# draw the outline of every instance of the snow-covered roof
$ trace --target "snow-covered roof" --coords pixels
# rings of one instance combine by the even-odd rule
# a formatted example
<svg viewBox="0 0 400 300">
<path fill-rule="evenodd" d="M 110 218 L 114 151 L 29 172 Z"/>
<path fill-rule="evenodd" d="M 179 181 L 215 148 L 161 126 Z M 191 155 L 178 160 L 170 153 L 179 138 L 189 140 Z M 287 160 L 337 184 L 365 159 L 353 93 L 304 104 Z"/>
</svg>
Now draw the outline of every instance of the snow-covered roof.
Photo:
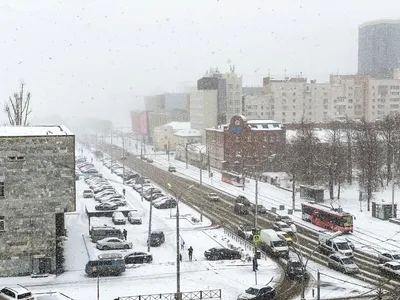
<svg viewBox="0 0 400 300">
<path fill-rule="evenodd" d="M 180 130 L 173 134 L 176 136 L 185 137 L 200 137 L 201 135 L 201 131 L 196 129 L 184 129 Z"/>
<path fill-rule="evenodd" d="M 360 25 L 359 24 L 359 28 L 367 27 L 368 26 L 372 26 L 380 24 L 400 24 L 400 19 L 379 19 L 377 20 L 365 22 Z"/>
<path fill-rule="evenodd" d="M 63 125 L 48 125 L 44 126 L 0 126 L 0 137 L 8 137 L 29 136 L 46 136 L 50 135 L 54 136 L 75 135 Z"/>
<path fill-rule="evenodd" d="M 174 130 L 189 129 L 190 129 L 190 122 L 182 122 L 174 121 L 169 123 L 165 125 L 162 126 L 171 126 Z"/>
<path fill-rule="evenodd" d="M 251 128 L 253 130 L 282 130 L 282 124 L 278 122 L 271 120 L 248 120 L 247 123 Z"/>
</svg>

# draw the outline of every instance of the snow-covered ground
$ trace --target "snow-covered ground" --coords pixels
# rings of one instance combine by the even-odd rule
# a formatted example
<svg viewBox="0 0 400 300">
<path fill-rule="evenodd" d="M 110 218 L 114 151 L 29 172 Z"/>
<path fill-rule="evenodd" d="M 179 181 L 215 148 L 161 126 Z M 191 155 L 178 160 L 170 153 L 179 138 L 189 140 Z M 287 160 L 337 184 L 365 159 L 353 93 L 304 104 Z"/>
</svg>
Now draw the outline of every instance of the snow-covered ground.
<svg viewBox="0 0 400 300">
<path fill-rule="evenodd" d="M 222 289 L 222 299 L 236 299 L 238 294 L 256 282 L 251 263 L 239 260 L 210 262 L 204 259 L 203 251 L 214 246 L 226 246 L 232 244 L 243 249 L 222 230 L 211 227 L 211 222 L 203 217 L 202 225 L 190 222 L 192 216 L 199 217 L 199 213 L 182 203 L 180 203 L 180 212 L 183 217 L 180 221 L 180 235 L 185 241 L 186 248 L 183 252 L 183 261 L 181 265 L 181 291 L 192 291 L 214 289 Z M 77 183 L 77 212 L 67 214 L 66 219 L 68 238 L 65 243 L 66 255 L 66 272 L 60 275 L 33 279 L 29 277 L 9 278 L 0 278 L 0 287 L 15 284 L 23 284 L 35 293 L 55 291 L 61 292 L 75 299 L 97 299 L 97 279 L 86 276 L 84 269 L 89 257 L 94 257 L 101 253 L 89 239 L 89 222 L 84 210 L 86 203 L 95 200 L 82 198 L 82 191 L 88 187 L 81 178 Z M 152 247 L 153 262 L 148 264 L 129 266 L 126 272 L 117 277 L 100 277 L 100 299 L 113 299 L 118 296 L 160 293 L 173 293 L 176 289 L 176 237 L 174 211 L 153 209 L 152 230 L 164 230 L 167 241 L 159 247 Z M 315 275 L 317 268 L 321 273 L 321 299 L 359 295 L 372 290 L 370 285 L 309 261 L 308 268 Z M 141 200 L 140 195 L 131 189 L 126 188 L 126 198 L 130 205 L 143 211 L 143 225 L 118 225 L 121 229 L 125 227 L 128 232 L 127 239 L 133 243 L 133 249 L 118 251 L 124 254 L 134 250 L 147 251 L 146 245 L 148 229 L 149 203 Z M 282 270 L 272 259 L 260 260 L 257 275 L 258 283 L 266 283 L 273 279 L 270 284 L 274 285 L 281 280 Z M 261 194 L 267 194 L 281 203 L 290 198 L 287 192 L 261 182 Z M 123 187 L 121 179 L 95 160 L 95 164 L 100 172 L 114 185 L 117 190 L 122 191 Z M 216 176 L 212 182 L 207 176 L 203 176 L 204 182 L 215 185 L 219 189 L 232 193 L 243 194 L 242 190 L 222 183 L 217 172 L 213 172 Z M 198 174 L 198 169 L 190 166 L 186 171 L 185 164 L 172 160 L 173 165 L 177 167 L 179 175 L 191 177 Z M 113 225 L 109 217 L 91 218 L 91 225 Z M 167 169 L 169 163 L 166 156 L 154 155 L 155 164 Z M 191 245 L 194 249 L 194 260 L 189 263 L 186 249 Z M 250 180 L 244 192 L 250 197 L 253 183 Z M 268 201 L 269 198 L 261 198 L 262 203 L 266 206 L 278 205 Z M 312 290 L 316 285 L 307 290 L 307 299 L 313 299 Z M 91 157 L 90 153 L 85 151 L 84 155 Z M 242 249 L 246 255 L 248 250 Z"/>
</svg>

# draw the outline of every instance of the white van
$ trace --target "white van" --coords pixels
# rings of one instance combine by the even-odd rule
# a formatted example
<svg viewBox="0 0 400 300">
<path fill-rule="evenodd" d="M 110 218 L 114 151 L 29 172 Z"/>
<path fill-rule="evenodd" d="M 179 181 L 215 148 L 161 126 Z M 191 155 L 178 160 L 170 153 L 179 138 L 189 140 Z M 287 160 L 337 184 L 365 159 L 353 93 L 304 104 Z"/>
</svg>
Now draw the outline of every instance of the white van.
<svg viewBox="0 0 400 300">
<path fill-rule="evenodd" d="M 265 251 L 271 255 L 277 257 L 288 257 L 289 255 L 289 248 L 286 241 L 281 239 L 273 229 L 264 229 L 260 231 L 261 245 L 261 249 Z"/>
<path fill-rule="evenodd" d="M 348 242 L 346 238 L 342 237 L 341 236 L 332 238 L 335 233 L 327 232 L 323 232 L 319 234 L 319 245 L 321 252 L 330 255 L 328 254 L 338 253 L 342 255 L 343 256 L 352 258 L 353 256 L 353 251 Z"/>
</svg>

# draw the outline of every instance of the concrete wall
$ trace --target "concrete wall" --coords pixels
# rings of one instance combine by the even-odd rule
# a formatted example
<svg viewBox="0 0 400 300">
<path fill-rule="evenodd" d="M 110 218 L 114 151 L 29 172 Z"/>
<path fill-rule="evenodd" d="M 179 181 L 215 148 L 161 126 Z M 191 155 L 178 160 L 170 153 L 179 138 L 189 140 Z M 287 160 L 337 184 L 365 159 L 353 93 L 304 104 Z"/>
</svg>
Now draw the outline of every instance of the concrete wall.
<svg viewBox="0 0 400 300">
<path fill-rule="evenodd" d="M 67 211 L 75 211 L 75 136 L 64 136 L 18 137 L 0 137 L 0 159 L 2 160 L 0 172 L 0 178 L 4 183 L 4 198 L 0 198 L 0 216 L 4 217 L 5 223 L 5 230 L 0 232 L 0 276 L 15 276 L 31 274 L 32 268 L 32 256 L 37 255 L 44 255 L 51 258 L 51 271 L 55 270 L 56 229 L 55 214 Z M 18 156 L 25 158 L 15 161 L 8 158 Z"/>
</svg>

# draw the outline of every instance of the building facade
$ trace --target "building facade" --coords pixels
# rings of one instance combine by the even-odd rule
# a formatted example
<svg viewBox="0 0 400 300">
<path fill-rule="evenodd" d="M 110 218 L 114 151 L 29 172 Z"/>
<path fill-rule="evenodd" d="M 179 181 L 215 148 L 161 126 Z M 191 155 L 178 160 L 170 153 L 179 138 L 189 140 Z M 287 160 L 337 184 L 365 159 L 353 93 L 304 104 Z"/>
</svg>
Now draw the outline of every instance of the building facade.
<svg viewBox="0 0 400 300">
<path fill-rule="evenodd" d="M 375 78 L 392 78 L 393 70 L 399 67 L 400 57 L 400 19 L 395 20 L 379 20 L 365 23 L 359 26 L 359 30 L 358 65 L 358 74 L 363 75 L 369 75 Z"/>
<path fill-rule="evenodd" d="M 251 169 L 256 169 L 261 172 L 268 171 L 280 171 L 280 156 L 284 151 L 286 144 L 286 130 L 280 123 L 270 120 L 248 120 L 243 116 L 233 116 L 228 125 L 217 128 L 213 128 L 207 129 L 207 144 L 210 160 L 210 165 L 214 167 L 220 167 L 226 170 L 233 170 L 241 173 Z M 273 155 L 277 157 L 273 162 L 266 161 Z"/>
<path fill-rule="evenodd" d="M 176 138 L 174 134 L 179 131 L 183 129 L 190 129 L 190 122 L 170 122 L 170 123 L 155 128 L 153 136 L 154 136 L 153 142 L 153 146 L 154 146 L 156 151 L 159 150 L 176 150 Z"/>
<path fill-rule="evenodd" d="M 194 90 L 190 95 L 190 127 L 201 131 L 203 137 L 205 137 L 205 128 L 212 127 L 216 126 L 217 124 L 218 110 L 217 112 L 218 90 Z"/>
<path fill-rule="evenodd" d="M 62 258 L 62 248 L 60 249 L 59 240 L 61 236 L 65 236 L 64 219 L 64 212 L 76 211 L 75 178 L 75 137 L 65 126 L 47 126 L 45 127 L 0 127 L 0 156 L 2 163 L 0 178 L 0 272 L 1 276 L 22 276 L 34 274 L 55 273 L 60 269 Z"/>
</svg>

